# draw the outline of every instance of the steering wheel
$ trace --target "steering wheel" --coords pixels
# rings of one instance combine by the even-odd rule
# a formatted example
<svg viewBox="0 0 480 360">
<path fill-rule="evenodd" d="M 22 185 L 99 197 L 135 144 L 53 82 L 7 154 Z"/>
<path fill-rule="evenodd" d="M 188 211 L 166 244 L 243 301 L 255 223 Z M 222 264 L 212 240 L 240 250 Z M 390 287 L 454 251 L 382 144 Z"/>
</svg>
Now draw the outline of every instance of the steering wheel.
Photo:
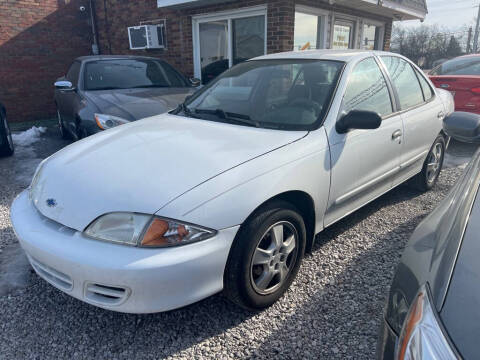
<svg viewBox="0 0 480 360">
<path fill-rule="evenodd" d="M 316 114 L 317 116 L 322 111 L 322 107 L 316 102 L 309 99 L 303 98 L 298 98 L 293 100 L 288 104 L 291 106 L 295 106 L 305 108 L 310 110 Z"/>
</svg>

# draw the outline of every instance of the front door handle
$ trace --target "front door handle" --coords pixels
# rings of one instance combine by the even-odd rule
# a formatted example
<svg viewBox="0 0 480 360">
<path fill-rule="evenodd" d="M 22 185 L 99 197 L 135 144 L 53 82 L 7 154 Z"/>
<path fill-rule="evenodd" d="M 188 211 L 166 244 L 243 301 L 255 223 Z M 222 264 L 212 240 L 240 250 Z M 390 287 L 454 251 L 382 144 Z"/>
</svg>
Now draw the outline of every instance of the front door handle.
<svg viewBox="0 0 480 360">
<path fill-rule="evenodd" d="M 400 130 L 396 130 L 392 135 L 392 140 L 396 140 L 402 136 L 402 131 Z"/>
</svg>

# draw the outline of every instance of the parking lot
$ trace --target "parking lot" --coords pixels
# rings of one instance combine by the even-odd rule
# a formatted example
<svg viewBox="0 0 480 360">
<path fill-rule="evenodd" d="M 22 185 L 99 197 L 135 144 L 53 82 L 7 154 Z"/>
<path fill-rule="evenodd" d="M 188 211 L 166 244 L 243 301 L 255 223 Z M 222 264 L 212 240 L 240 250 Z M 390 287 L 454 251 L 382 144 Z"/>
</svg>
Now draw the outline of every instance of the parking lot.
<svg viewBox="0 0 480 360">
<path fill-rule="evenodd" d="M 219 294 L 191 306 L 166 313 L 147 315 L 127 315 L 99 309 L 72 298 L 49 285 L 33 273 L 16 241 L 9 219 L 9 207 L 14 197 L 28 185 L 36 165 L 44 158 L 69 143 L 59 139 L 56 129 L 52 128 L 23 142 L 12 158 L 0 159 L 0 335 L 0 353 L 4 359 L 85 358 L 119 359 L 146 358 L 213 358 L 217 359 L 240 358 L 312 358 L 369 359 L 374 356 L 377 330 L 380 323 L 383 304 L 394 270 L 406 241 L 418 223 L 436 206 L 455 182 L 475 148 L 453 142 L 446 159 L 446 166 L 434 191 L 422 194 L 403 186 L 390 192 L 326 230 L 319 237 L 312 254 L 306 256 L 296 280 L 285 296 L 269 309 L 258 313 L 243 311 L 231 304 Z"/>
</svg>

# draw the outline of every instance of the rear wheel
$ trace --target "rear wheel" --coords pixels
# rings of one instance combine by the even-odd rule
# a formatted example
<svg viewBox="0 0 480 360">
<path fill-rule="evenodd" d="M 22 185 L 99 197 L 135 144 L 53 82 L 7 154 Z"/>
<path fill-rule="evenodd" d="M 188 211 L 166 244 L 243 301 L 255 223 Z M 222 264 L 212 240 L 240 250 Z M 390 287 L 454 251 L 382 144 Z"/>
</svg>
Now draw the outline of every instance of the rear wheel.
<svg viewBox="0 0 480 360">
<path fill-rule="evenodd" d="M 10 129 L 7 121 L 6 114 L 0 110 L 0 156 L 11 156 L 14 152 L 14 148 L 13 141 Z"/>
<path fill-rule="evenodd" d="M 443 166 L 443 162 L 445 153 L 446 144 L 445 139 L 441 134 L 436 139 L 429 152 L 423 166 L 422 171 L 413 178 L 411 182 L 412 186 L 421 191 L 427 191 L 432 189 L 435 185 L 437 181 Z"/>
<path fill-rule="evenodd" d="M 224 279 L 224 292 L 229 299 L 244 308 L 252 310 L 267 308 L 281 297 L 291 284 L 297 273 L 304 255 L 306 240 L 306 231 L 304 222 L 298 211 L 291 204 L 281 201 L 267 205 L 248 220 L 242 227 L 232 247 L 226 268 Z"/>
</svg>

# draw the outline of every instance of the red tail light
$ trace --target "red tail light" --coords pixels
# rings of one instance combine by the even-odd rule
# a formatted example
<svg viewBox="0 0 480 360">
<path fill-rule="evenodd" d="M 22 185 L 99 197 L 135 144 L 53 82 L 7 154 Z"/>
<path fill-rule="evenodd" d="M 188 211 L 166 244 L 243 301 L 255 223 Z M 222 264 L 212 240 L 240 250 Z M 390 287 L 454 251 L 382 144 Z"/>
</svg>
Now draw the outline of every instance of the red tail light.
<svg viewBox="0 0 480 360">
<path fill-rule="evenodd" d="M 477 95 L 480 95 L 480 87 L 475 87 L 477 88 L 473 88 L 472 87 L 471 92 Z"/>
</svg>

